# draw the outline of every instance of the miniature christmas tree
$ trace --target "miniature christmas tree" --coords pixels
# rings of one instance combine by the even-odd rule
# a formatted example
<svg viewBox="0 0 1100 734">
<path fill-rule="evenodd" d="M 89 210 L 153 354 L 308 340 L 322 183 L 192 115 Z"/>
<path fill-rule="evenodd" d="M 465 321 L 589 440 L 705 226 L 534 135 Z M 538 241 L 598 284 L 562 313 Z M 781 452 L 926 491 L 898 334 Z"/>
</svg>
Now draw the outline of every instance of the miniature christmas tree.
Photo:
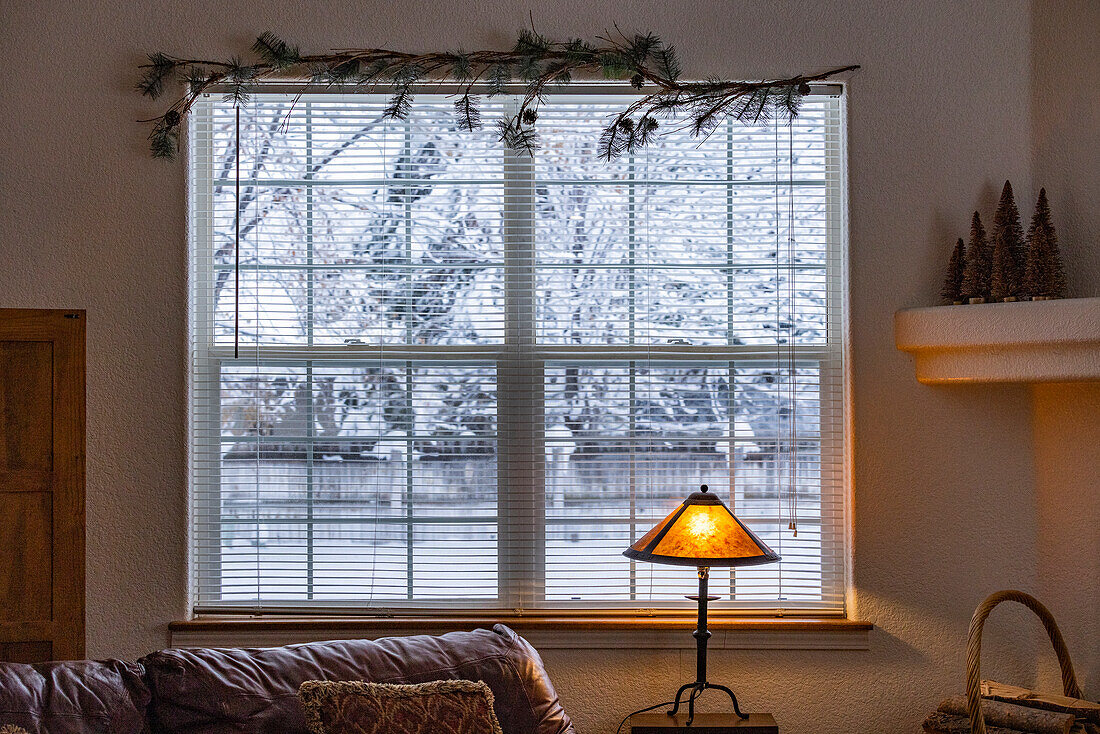
<svg viewBox="0 0 1100 734">
<path fill-rule="evenodd" d="M 1023 288 L 1033 300 L 1065 297 L 1066 287 L 1066 277 L 1058 248 L 1057 237 L 1051 218 L 1045 189 L 1041 189 L 1027 235 L 1027 246 Z"/>
<path fill-rule="evenodd" d="M 963 279 L 965 263 L 965 253 L 963 239 L 959 238 L 951 254 L 944 283 L 940 293 L 942 298 L 949 304 L 958 304 L 962 302 L 961 290 Z"/>
<path fill-rule="evenodd" d="M 972 218 L 970 240 L 966 250 L 966 257 L 961 292 L 962 297 L 980 303 L 989 297 L 991 270 L 991 253 L 987 242 L 984 228 L 981 222 L 979 213 L 975 211 Z"/>
<path fill-rule="evenodd" d="M 1020 269 L 1024 252 L 1023 232 L 1017 207 L 1010 182 L 1006 181 L 994 216 L 991 230 L 992 262 L 991 269 L 990 296 L 993 301 L 1013 300 L 1021 294 Z"/>
</svg>

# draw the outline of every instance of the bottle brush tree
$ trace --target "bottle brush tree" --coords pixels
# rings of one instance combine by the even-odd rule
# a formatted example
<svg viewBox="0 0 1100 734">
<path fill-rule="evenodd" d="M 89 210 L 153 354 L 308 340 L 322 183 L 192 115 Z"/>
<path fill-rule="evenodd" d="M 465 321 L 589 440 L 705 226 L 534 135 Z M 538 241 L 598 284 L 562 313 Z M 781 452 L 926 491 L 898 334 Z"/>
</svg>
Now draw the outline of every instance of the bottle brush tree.
<svg viewBox="0 0 1100 734">
<path fill-rule="evenodd" d="M 944 283 L 939 294 L 947 304 L 955 304 L 963 302 L 961 291 L 963 280 L 965 264 L 965 248 L 963 239 L 959 238 L 951 254 Z"/>
<path fill-rule="evenodd" d="M 992 253 L 990 284 L 990 296 L 993 301 L 1000 301 L 1021 296 L 1021 275 L 1020 268 L 1024 252 L 1024 236 L 1017 207 L 1010 182 L 1006 181 L 994 216 L 990 234 Z"/>
<path fill-rule="evenodd" d="M 991 253 L 979 214 L 976 210 L 973 215 L 969 242 L 966 250 L 966 254 L 961 291 L 962 299 L 988 299 L 990 294 L 991 264 Z"/>
<path fill-rule="evenodd" d="M 1063 298 L 1066 292 L 1066 276 L 1058 247 L 1057 236 L 1052 222 L 1045 189 L 1041 189 L 1027 235 L 1027 246 L 1023 282 L 1023 288 L 1027 295 L 1034 299 Z"/>
</svg>

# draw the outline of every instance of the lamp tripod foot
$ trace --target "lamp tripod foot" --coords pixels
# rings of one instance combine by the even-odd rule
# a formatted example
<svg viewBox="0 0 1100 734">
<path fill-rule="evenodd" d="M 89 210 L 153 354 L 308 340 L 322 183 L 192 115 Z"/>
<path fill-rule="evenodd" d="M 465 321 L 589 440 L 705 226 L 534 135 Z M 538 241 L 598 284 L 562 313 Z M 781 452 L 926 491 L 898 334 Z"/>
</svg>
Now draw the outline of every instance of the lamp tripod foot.
<svg viewBox="0 0 1100 734">
<path fill-rule="evenodd" d="M 690 690 L 687 700 L 688 716 L 684 726 L 691 726 L 693 722 L 695 713 L 694 707 L 696 698 L 700 696 L 707 689 L 721 690 L 730 696 L 735 714 L 741 719 L 748 719 L 748 715 L 740 710 L 736 697 L 732 690 L 725 686 L 703 682 L 695 682 L 681 686 L 676 695 L 673 707 L 666 712 L 668 716 L 674 716 L 678 711 L 681 705 L 681 699 L 684 693 Z"/>
</svg>

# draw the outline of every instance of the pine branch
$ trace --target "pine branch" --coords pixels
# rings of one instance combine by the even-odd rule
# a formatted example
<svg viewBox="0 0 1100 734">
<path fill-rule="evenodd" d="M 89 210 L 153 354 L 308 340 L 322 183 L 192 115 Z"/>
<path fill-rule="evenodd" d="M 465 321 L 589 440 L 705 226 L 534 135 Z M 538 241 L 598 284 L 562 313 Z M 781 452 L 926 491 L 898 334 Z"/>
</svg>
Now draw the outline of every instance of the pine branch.
<svg viewBox="0 0 1100 734">
<path fill-rule="evenodd" d="M 193 66 L 188 69 L 186 76 L 188 88 L 192 93 L 196 93 L 203 88 L 210 82 L 211 75 L 205 67 L 197 66 Z"/>
<path fill-rule="evenodd" d="M 498 120 L 499 140 L 512 150 L 516 152 L 533 156 L 540 146 L 537 133 L 532 127 L 523 125 L 521 120 L 515 118 Z"/>
<path fill-rule="evenodd" d="M 585 41 L 581 39 L 570 39 L 565 45 L 564 52 L 566 61 L 575 64 L 582 64 L 589 63 L 595 54 L 595 49 Z"/>
<path fill-rule="evenodd" d="M 340 61 L 327 67 L 324 75 L 325 81 L 329 84 L 339 84 L 356 83 L 360 81 L 362 76 L 360 60 L 354 58 Z"/>
<path fill-rule="evenodd" d="M 656 117 L 687 113 L 694 135 L 707 136 L 728 116 L 753 125 L 767 124 L 773 115 L 788 122 L 795 117 L 811 83 L 859 68 L 852 65 L 812 75 L 756 82 L 723 81 L 683 82 L 676 50 L 653 33 L 626 35 L 616 30 L 616 36 L 600 37 L 595 45 L 578 38 L 556 43 L 531 30 L 523 30 L 511 50 L 413 54 L 381 49 L 348 49 L 307 56 L 270 31 L 260 35 L 251 47 L 258 60 L 253 64 L 236 57 L 228 62 L 177 58 L 159 53 L 150 56 L 137 87 L 142 94 L 157 99 L 177 73 L 188 82 L 188 91 L 168 108 L 185 117 L 202 92 L 224 87 L 227 99 L 238 105 L 245 104 L 258 81 L 276 74 L 282 79 L 294 75 L 321 84 L 389 86 L 391 94 L 385 115 L 403 120 L 411 113 L 414 87 L 419 80 L 446 75 L 467 85 L 455 103 L 461 129 L 472 130 L 478 127 L 477 103 L 470 90 L 475 82 L 483 79 L 491 96 L 506 92 L 513 77 L 527 84 L 519 114 L 500 125 L 501 138 L 517 150 L 532 151 L 538 144 L 533 121 L 548 89 L 570 84 L 578 74 L 600 74 L 611 79 L 628 80 L 635 88 L 653 90 L 630 103 L 605 134 L 600 153 L 609 159 L 651 143 L 658 128 Z M 144 121 L 155 124 L 149 139 L 157 138 L 157 156 L 166 156 L 170 133 L 155 130 L 163 116 Z"/>
<path fill-rule="evenodd" d="M 516 74 L 522 80 L 529 82 L 536 82 L 542 75 L 541 55 L 525 55 L 520 58 L 516 66 Z"/>
<path fill-rule="evenodd" d="M 480 111 L 477 104 L 477 98 L 470 95 L 467 91 L 454 103 L 456 116 L 459 128 L 463 130 L 471 132 L 481 127 L 481 120 Z"/>
<path fill-rule="evenodd" d="M 637 143 L 638 147 L 644 147 L 650 144 L 653 140 L 660 126 L 658 120 L 652 117 L 647 115 L 640 120 L 637 126 L 638 134 L 638 139 Z"/>
<path fill-rule="evenodd" d="M 549 50 L 551 45 L 548 40 L 532 30 L 522 29 L 516 43 L 513 48 L 513 52 L 520 55 L 529 56 L 540 56 L 544 54 Z"/>
<path fill-rule="evenodd" d="M 493 64 L 490 68 L 487 77 L 487 81 L 490 96 L 502 94 L 507 90 L 507 86 L 511 82 L 512 76 L 510 65 L 504 62 Z"/>
<path fill-rule="evenodd" d="M 165 81 L 172 75 L 176 67 L 176 62 L 164 54 L 158 52 L 148 56 L 150 63 L 142 67 L 146 70 L 142 78 L 137 84 L 137 88 L 144 96 L 148 96 L 153 99 L 157 99 L 163 94 Z"/>
<path fill-rule="evenodd" d="M 459 82 L 465 82 L 472 78 L 473 74 L 469 56 L 462 53 L 456 53 L 453 57 L 451 67 L 452 73 L 452 77 Z"/>
<path fill-rule="evenodd" d="M 255 68 L 244 64 L 239 57 L 235 57 L 230 61 L 230 66 L 224 78 L 229 87 L 224 99 L 233 102 L 235 106 L 239 107 L 247 104 L 251 93 L 251 84 L 255 78 L 256 74 Z"/>
<path fill-rule="evenodd" d="M 423 73 L 423 68 L 419 64 L 411 63 L 400 66 L 393 77 L 394 91 L 384 111 L 384 116 L 393 119 L 406 120 L 411 112 L 413 97 L 413 86 Z"/>
<path fill-rule="evenodd" d="M 657 72 L 662 78 L 668 82 L 675 82 L 679 77 L 681 73 L 681 68 L 674 47 L 670 45 L 662 48 L 655 53 L 655 68 Z"/>
<path fill-rule="evenodd" d="M 652 54 L 659 51 L 662 48 L 663 44 L 660 38 L 651 32 L 644 34 L 636 34 L 631 41 L 628 47 L 628 52 L 636 68 L 640 68 L 644 66 Z"/>
<path fill-rule="evenodd" d="M 809 93 L 808 84 L 804 93 L 801 89 L 799 85 L 789 85 L 784 87 L 777 93 L 775 106 L 777 111 L 783 119 L 789 122 L 798 116 L 804 95 Z"/>
<path fill-rule="evenodd" d="M 361 82 L 366 83 L 373 82 L 386 76 L 391 71 L 392 61 L 385 59 L 379 59 L 369 64 L 365 69 L 361 69 Z"/>
<path fill-rule="evenodd" d="M 288 68 L 298 63 L 301 59 L 298 47 L 291 47 L 284 41 L 271 32 L 267 31 L 258 36 L 254 43 L 252 49 L 258 56 L 275 69 L 280 70 Z"/>
<path fill-rule="evenodd" d="M 601 136 L 598 143 L 598 156 L 603 160 L 609 162 L 621 156 L 626 150 L 629 143 L 630 130 L 634 127 L 632 123 L 623 124 L 631 118 L 626 118 L 618 119 L 606 127 Z"/>
<path fill-rule="evenodd" d="M 775 106 L 771 103 L 772 91 L 769 87 L 755 89 L 746 96 L 739 99 L 734 108 L 733 117 L 740 122 L 754 126 L 760 124 L 766 125 L 770 120 L 770 110 Z"/>
<path fill-rule="evenodd" d="M 600 70 L 605 78 L 610 79 L 618 79 L 624 76 L 630 69 L 629 59 L 619 50 L 612 50 L 599 53 L 598 60 Z"/>
<path fill-rule="evenodd" d="M 409 85 L 397 87 L 383 111 L 383 117 L 392 119 L 407 120 L 411 111 L 411 107 L 413 96 L 411 89 Z"/>
<path fill-rule="evenodd" d="M 177 154 L 179 147 L 178 120 L 177 114 L 177 125 L 172 125 L 163 119 L 156 124 L 149 136 L 151 156 L 155 158 L 172 158 Z"/>
</svg>

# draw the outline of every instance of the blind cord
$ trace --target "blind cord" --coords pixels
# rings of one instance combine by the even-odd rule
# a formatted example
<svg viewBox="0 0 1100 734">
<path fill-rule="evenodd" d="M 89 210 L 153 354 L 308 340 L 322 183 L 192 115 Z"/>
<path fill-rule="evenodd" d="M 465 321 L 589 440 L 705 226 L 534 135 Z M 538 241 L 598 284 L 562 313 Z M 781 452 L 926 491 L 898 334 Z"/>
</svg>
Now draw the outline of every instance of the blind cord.
<svg viewBox="0 0 1100 734">
<path fill-rule="evenodd" d="M 234 316 L 234 359 L 239 359 L 240 305 L 240 222 L 241 218 L 240 203 L 241 199 L 240 194 L 241 145 L 240 108 L 238 104 L 235 108 L 235 142 L 236 146 L 235 185 L 235 218 L 234 222 L 235 234 L 235 263 L 234 267 L 235 289 Z"/>
</svg>

